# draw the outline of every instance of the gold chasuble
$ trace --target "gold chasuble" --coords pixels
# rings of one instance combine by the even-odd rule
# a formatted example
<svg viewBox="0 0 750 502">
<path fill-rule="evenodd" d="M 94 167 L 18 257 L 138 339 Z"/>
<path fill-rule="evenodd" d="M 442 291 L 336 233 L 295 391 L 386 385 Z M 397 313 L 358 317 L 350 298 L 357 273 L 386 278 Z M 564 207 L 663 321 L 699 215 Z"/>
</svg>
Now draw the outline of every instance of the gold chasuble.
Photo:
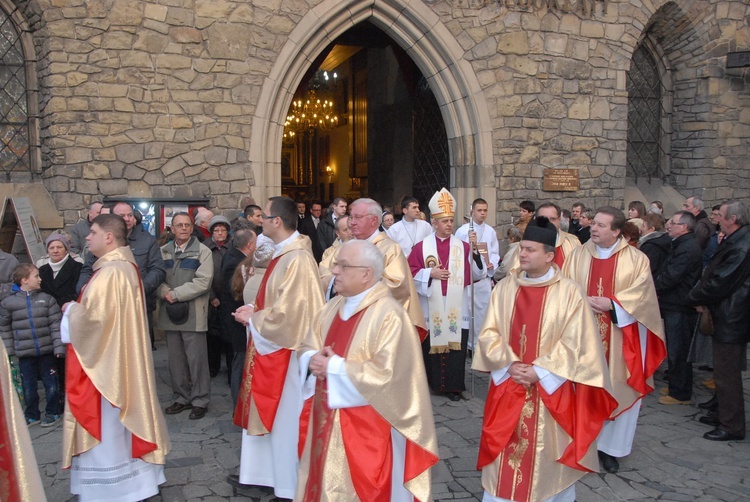
<svg viewBox="0 0 750 502">
<path fill-rule="evenodd" d="M 588 304 L 574 282 L 561 276 L 558 266 L 554 265 L 555 275 L 542 282 L 532 282 L 513 272 L 496 286 L 492 293 L 485 323 L 480 333 L 473 363 L 473 369 L 488 372 L 502 370 L 517 361 L 544 369 L 567 381 L 550 395 L 539 382 L 527 388 L 509 378 L 496 385 L 492 379 L 486 402 L 477 468 L 482 470 L 482 484 L 485 491 L 493 496 L 518 501 L 539 501 L 553 496 L 569 487 L 586 473 L 599 470 L 595 439 L 615 406 L 603 351 L 596 334 L 595 321 Z"/>
<path fill-rule="evenodd" d="M 251 435 L 263 435 L 271 432 L 284 387 L 284 383 L 292 351 L 296 350 L 309 329 L 311 319 L 324 305 L 322 289 L 311 247 L 311 242 L 307 236 L 299 235 L 288 243 L 271 262 L 265 272 L 256 299 L 256 309 L 250 320 L 262 337 L 283 348 L 267 355 L 257 353 L 251 336 L 248 344 L 239 396 L 233 423 L 243 428 Z"/>
<path fill-rule="evenodd" d="M 120 410 L 119 418 L 124 427 L 132 433 L 132 456 L 154 464 L 163 464 L 170 446 L 167 429 L 156 391 L 151 345 L 148 333 L 144 292 L 134 257 L 128 246 L 110 251 L 93 264 L 94 274 L 82 291 L 77 303 L 71 304 L 66 312 L 68 318 L 71 342 L 68 348 L 66 366 L 66 401 L 63 437 L 63 468 L 70 468 L 72 457 L 89 450 L 101 442 L 101 398 Z"/>
<path fill-rule="evenodd" d="M 318 351 L 328 345 L 344 359 L 347 376 L 369 405 L 332 410 L 328 408 L 326 381 L 317 381 L 315 394 L 308 402 L 300 422 L 300 442 L 304 447 L 299 468 L 296 500 L 309 502 L 365 500 L 371 502 L 390 500 L 393 453 L 391 428 L 406 439 L 405 462 L 403 485 L 419 501 L 430 500 L 431 481 L 430 467 L 438 461 L 437 441 L 429 392 L 425 379 L 420 346 L 411 320 L 398 302 L 392 298 L 386 285 L 379 281 L 365 297 L 347 321 L 340 319 L 339 312 L 347 299 L 338 296 L 328 303 L 313 323 L 311 331 L 299 352 Z"/>
<path fill-rule="evenodd" d="M 0 501 L 6 502 L 46 501 L 45 495 L 24 414 L 12 381 L 9 359 L 4 344 L 0 343 Z"/>
<path fill-rule="evenodd" d="M 580 240 L 572 234 L 562 231 L 558 229 L 556 242 L 554 263 L 562 270 L 565 261 L 575 248 L 582 246 Z M 509 272 L 519 269 L 520 263 L 520 249 L 518 246 L 515 251 L 510 257 L 508 265 L 506 265 Z"/>
<path fill-rule="evenodd" d="M 590 241 L 573 252 L 563 266 L 563 274 L 578 283 L 589 296 L 608 297 L 638 321 L 622 328 L 613 323 L 609 313 L 596 315 L 598 333 L 605 348 L 614 394 L 619 406 L 612 414 L 612 419 L 632 407 L 636 401 L 653 390 L 653 374 L 666 356 L 665 338 L 659 308 L 648 259 L 646 255 L 627 243 L 624 239 L 619 239 L 611 256 L 607 259 L 599 259 L 594 242 Z M 641 347 L 639 325 L 646 329 L 646 347 Z"/>
</svg>

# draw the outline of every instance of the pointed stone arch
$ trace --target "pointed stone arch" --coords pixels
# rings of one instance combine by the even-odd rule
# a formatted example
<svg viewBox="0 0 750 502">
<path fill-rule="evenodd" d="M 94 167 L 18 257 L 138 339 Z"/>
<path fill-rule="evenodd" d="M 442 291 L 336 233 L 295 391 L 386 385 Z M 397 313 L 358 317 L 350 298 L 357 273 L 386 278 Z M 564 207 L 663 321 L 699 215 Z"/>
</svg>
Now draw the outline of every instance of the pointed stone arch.
<svg viewBox="0 0 750 502">
<path fill-rule="evenodd" d="M 351 3 L 343 3 L 338 0 L 325 0 L 305 14 L 287 40 L 263 85 L 253 119 L 250 158 L 256 183 L 252 194 L 257 201 L 281 192 L 281 142 L 284 121 L 295 91 L 316 56 L 345 31 L 364 21 L 369 21 L 388 35 L 406 51 L 428 81 L 442 113 L 449 143 L 451 170 L 451 186 L 460 208 L 468 208 L 474 198 L 483 196 L 490 204 L 488 222 L 493 224 L 496 202 L 491 122 L 485 97 L 470 63 L 463 58 L 464 50 L 430 7 L 420 1 L 390 0 L 356 0 Z"/>
</svg>

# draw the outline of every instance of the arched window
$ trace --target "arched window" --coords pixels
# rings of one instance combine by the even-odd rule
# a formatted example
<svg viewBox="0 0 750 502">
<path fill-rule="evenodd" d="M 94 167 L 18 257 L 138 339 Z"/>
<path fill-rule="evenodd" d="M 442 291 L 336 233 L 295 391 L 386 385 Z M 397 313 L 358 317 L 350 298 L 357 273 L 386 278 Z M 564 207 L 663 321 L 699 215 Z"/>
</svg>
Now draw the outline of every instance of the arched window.
<svg viewBox="0 0 750 502">
<path fill-rule="evenodd" d="M 670 171 L 670 149 L 669 145 L 671 122 L 671 100 L 669 72 L 659 56 L 657 47 L 647 35 L 635 50 L 627 76 L 628 106 L 627 157 L 627 176 L 633 177 L 636 181 L 640 178 L 647 178 L 650 183 L 653 178 L 664 180 Z"/>
<path fill-rule="evenodd" d="M 29 86 L 29 77 L 34 77 L 33 52 L 30 34 L 19 26 L 19 22 L 25 24 L 19 11 L 3 0 L 0 4 L 0 168 L 9 180 L 12 173 L 40 173 L 38 157 L 38 120 L 36 110 L 36 93 L 32 91 L 36 86 Z"/>
</svg>

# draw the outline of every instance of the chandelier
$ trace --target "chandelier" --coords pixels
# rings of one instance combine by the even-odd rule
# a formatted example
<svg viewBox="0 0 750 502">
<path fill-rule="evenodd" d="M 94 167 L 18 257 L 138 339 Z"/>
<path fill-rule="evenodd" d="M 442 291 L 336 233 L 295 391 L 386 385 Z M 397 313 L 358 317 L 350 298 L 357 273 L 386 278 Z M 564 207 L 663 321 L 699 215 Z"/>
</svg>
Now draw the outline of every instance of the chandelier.
<svg viewBox="0 0 750 502">
<path fill-rule="evenodd" d="M 288 140 L 292 138 L 297 134 L 318 129 L 323 130 L 338 127 L 338 117 L 335 112 L 333 100 L 320 98 L 316 90 L 330 90 L 330 86 L 335 88 L 337 81 L 337 73 L 333 73 L 329 76 L 328 71 L 318 71 L 307 85 L 308 89 L 301 98 L 293 101 L 284 124 L 284 138 Z"/>
</svg>

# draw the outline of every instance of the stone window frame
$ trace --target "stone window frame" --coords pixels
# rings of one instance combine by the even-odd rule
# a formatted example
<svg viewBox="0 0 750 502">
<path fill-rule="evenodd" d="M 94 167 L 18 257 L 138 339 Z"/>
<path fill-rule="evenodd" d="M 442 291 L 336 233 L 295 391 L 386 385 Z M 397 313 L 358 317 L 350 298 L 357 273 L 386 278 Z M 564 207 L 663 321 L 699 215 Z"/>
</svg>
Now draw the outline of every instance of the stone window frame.
<svg viewBox="0 0 750 502">
<path fill-rule="evenodd" d="M 635 47 L 634 52 L 644 46 L 654 60 L 661 83 L 662 90 L 660 104 L 662 112 L 660 127 L 661 134 L 659 140 L 659 168 L 658 177 L 665 181 L 671 176 L 672 154 L 671 150 L 673 107 L 673 71 L 665 52 L 652 33 L 646 32 L 641 40 Z M 648 176 L 650 184 L 652 176 Z"/>
<path fill-rule="evenodd" d="M 40 118 L 39 89 L 37 71 L 37 58 L 31 29 L 25 17 L 19 8 L 10 0 L 0 0 L 0 13 L 5 15 L 13 23 L 19 36 L 25 65 L 24 72 L 26 87 L 27 113 L 29 149 L 28 154 L 29 164 L 27 169 L 17 168 L 4 172 L 8 180 L 30 174 L 32 179 L 42 173 L 40 134 Z"/>
</svg>

